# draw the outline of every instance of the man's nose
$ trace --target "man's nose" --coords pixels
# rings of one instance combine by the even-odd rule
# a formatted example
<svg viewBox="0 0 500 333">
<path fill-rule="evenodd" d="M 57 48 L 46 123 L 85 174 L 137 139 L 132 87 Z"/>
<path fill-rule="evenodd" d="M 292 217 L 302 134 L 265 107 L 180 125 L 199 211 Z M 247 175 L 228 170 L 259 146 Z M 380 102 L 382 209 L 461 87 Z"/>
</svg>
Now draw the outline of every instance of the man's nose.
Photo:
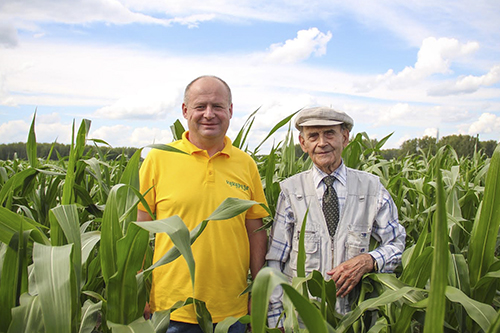
<svg viewBox="0 0 500 333">
<path fill-rule="evenodd" d="M 212 106 L 208 105 L 205 110 L 204 115 L 204 117 L 208 119 L 212 119 L 214 116 L 214 114 Z"/>
<path fill-rule="evenodd" d="M 319 136 L 319 140 L 318 144 L 321 146 L 323 146 L 327 144 L 327 140 L 326 140 L 325 136 L 320 134 Z"/>
</svg>

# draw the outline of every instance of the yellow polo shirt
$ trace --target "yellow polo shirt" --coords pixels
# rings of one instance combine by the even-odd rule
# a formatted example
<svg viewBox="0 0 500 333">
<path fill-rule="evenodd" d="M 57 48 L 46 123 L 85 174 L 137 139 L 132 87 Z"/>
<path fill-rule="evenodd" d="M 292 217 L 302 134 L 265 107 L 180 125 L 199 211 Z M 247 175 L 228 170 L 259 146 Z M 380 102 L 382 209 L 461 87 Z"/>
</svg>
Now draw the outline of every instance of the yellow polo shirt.
<svg viewBox="0 0 500 333">
<path fill-rule="evenodd" d="M 232 145 L 230 139 L 226 137 L 224 149 L 210 158 L 207 152 L 196 147 L 186 137 L 186 131 L 181 139 L 169 145 L 190 154 L 188 155 L 164 151 L 155 149 L 149 152 L 140 170 L 140 187 L 142 194 L 153 185 L 154 187 L 146 196 L 146 200 L 158 219 L 162 219 L 178 214 L 187 226 L 191 230 L 210 215 L 226 198 L 232 197 L 266 203 L 261 181 L 256 164 L 250 156 Z M 269 215 L 262 207 L 255 205 L 245 213 L 229 220 L 209 222 L 207 227 L 192 246 L 196 266 L 194 295 L 186 261 L 180 258 L 153 271 L 153 281 L 150 300 L 150 305 L 153 312 L 168 309 L 176 302 L 190 297 L 194 297 L 205 302 L 214 322 L 218 322 L 229 316 L 238 317 L 247 314 L 248 295 L 239 296 L 247 286 L 247 277 L 250 261 L 249 243 L 244 219 L 256 219 Z M 173 245 L 166 233 L 156 235 L 154 262 L 161 258 Z M 191 323 L 197 322 L 192 305 L 177 310 L 170 315 L 172 320 Z M 144 210 L 143 206 L 139 204 L 139 209 Z"/>
</svg>

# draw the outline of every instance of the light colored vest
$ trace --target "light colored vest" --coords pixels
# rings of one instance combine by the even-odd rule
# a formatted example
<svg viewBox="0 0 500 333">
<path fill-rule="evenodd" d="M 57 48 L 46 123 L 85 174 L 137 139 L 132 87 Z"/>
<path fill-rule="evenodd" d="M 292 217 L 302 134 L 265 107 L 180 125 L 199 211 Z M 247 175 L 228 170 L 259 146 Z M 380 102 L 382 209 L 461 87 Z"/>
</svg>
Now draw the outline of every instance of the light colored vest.
<svg viewBox="0 0 500 333">
<path fill-rule="evenodd" d="M 320 203 L 318 199 L 311 170 L 294 175 L 280 183 L 281 189 L 288 198 L 295 216 L 295 226 L 293 230 L 292 245 L 289 259 L 285 265 L 284 272 L 290 279 L 297 275 L 297 263 L 298 247 L 300 232 L 304 217 L 308 209 L 307 221 L 305 229 L 306 275 L 314 270 L 320 271 L 325 279 L 331 278 L 325 273 L 341 263 L 362 253 L 368 253 L 372 228 L 377 212 L 377 201 L 380 191 L 381 184 L 378 177 L 362 171 L 347 168 L 347 195 L 345 205 L 342 212 L 333 243 L 328 231 Z M 347 298 L 338 298 L 336 307 L 338 312 L 345 313 L 350 310 L 350 303 Z"/>
</svg>

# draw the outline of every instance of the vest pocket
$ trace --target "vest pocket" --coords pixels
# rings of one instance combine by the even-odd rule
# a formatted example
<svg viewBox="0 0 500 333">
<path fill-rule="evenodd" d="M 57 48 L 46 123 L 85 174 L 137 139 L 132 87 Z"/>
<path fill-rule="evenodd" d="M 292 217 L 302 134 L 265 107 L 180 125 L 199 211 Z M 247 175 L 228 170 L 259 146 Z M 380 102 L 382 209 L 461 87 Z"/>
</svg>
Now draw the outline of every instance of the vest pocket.
<svg viewBox="0 0 500 333">
<path fill-rule="evenodd" d="M 315 231 L 306 231 L 304 237 L 304 245 L 306 257 L 305 262 L 305 267 L 306 275 L 314 270 L 319 270 L 320 266 L 320 240 Z M 290 265 L 292 270 L 296 272 L 297 268 L 297 262 L 299 247 L 299 235 L 298 233 L 293 237 L 292 244 L 292 249 L 290 259 Z"/>
<path fill-rule="evenodd" d="M 348 229 L 348 234 L 346 242 L 346 259 L 349 259 L 363 253 L 368 253 L 371 233 L 368 228 L 356 227 L 352 227 Z"/>
</svg>

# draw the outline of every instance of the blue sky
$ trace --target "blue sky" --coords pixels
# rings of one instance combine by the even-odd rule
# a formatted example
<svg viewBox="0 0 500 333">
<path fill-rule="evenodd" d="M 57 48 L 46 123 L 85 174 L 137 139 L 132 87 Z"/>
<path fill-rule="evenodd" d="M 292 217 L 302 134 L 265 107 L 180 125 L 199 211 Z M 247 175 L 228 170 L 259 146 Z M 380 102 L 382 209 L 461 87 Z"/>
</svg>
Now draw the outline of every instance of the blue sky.
<svg viewBox="0 0 500 333">
<path fill-rule="evenodd" d="M 352 134 L 366 132 L 370 138 L 380 138 L 395 132 L 384 148 L 397 148 L 405 140 L 426 135 L 479 134 L 480 140 L 500 140 L 500 8 L 497 1 L 428 1 L 355 1 L 319 0 L 308 1 L 150 0 L 3 0 L 0 4 L 0 143 L 25 141 L 33 115 L 37 109 L 36 130 L 38 142 L 70 142 L 72 122 L 86 118 L 92 121 L 90 137 L 104 140 L 116 147 L 126 146 L 141 147 L 154 143 L 172 141 L 170 125 L 181 116 L 182 94 L 185 86 L 195 77 L 208 74 L 220 76 L 232 87 L 234 114 L 228 134 L 233 139 L 250 113 L 259 108 L 250 139 L 250 147 L 257 145 L 278 121 L 300 108 L 319 105 L 328 105 L 346 112 L 354 118 L 355 124 Z M 273 139 L 278 142 L 285 133 L 280 132 Z"/>
</svg>

